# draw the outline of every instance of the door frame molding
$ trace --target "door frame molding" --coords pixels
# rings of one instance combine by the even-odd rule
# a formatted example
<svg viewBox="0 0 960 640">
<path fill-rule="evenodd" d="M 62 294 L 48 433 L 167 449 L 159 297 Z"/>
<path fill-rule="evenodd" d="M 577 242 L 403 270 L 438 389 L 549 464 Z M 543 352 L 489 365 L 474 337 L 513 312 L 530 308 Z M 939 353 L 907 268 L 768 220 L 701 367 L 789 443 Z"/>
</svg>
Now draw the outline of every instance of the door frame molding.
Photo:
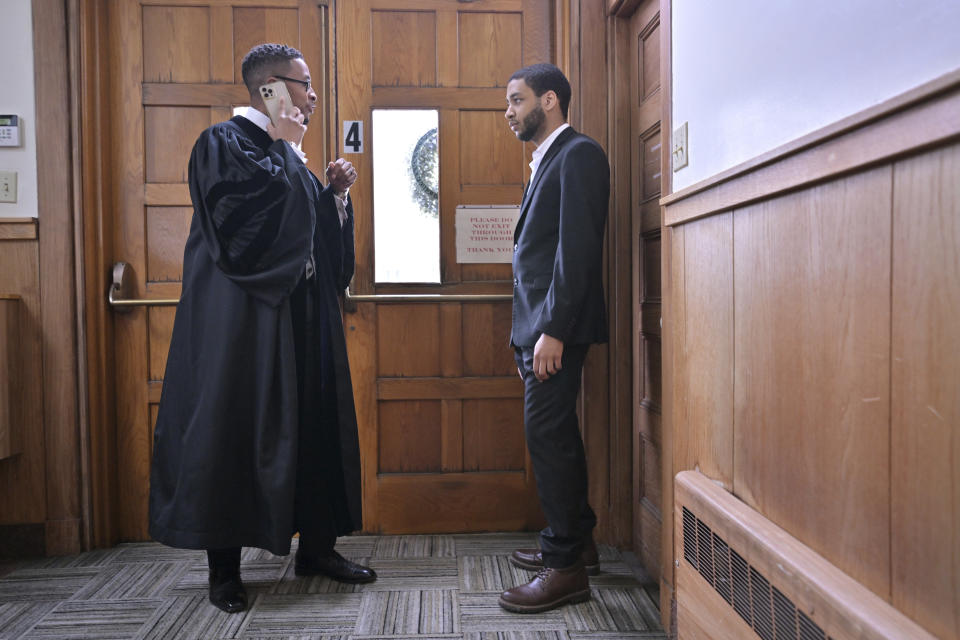
<svg viewBox="0 0 960 640">
<path fill-rule="evenodd" d="M 78 379 L 80 385 L 81 481 L 83 500 L 83 536 L 85 549 L 113 546 L 117 542 L 116 441 L 116 421 L 112 380 L 115 371 L 112 346 L 113 324 L 106 296 L 113 252 L 110 203 L 112 184 L 108 150 L 112 144 L 109 123 L 110 79 L 109 68 L 108 3 L 104 0 L 67 0 L 69 19 L 72 119 L 75 125 L 71 142 L 75 166 L 75 201 L 76 223 L 78 352 L 82 363 Z"/>
<path fill-rule="evenodd" d="M 670 319 L 671 294 L 669 289 L 670 247 L 670 228 L 663 226 L 663 206 L 661 206 L 661 386 L 662 392 L 661 405 L 661 511 L 662 515 L 660 609 L 662 623 L 668 632 L 674 629 L 675 609 L 673 530 L 673 399 L 670 390 L 672 386 L 672 335 Z M 630 147 L 631 114 L 629 101 L 615 91 L 619 64 L 631 55 L 631 43 L 625 28 L 641 4 L 642 0 L 609 0 L 608 9 L 610 24 L 608 28 L 613 34 L 607 58 L 610 102 L 609 139 L 613 145 L 609 154 L 619 160 L 625 157 L 627 168 L 624 185 L 618 179 L 613 186 L 614 202 L 625 197 L 628 209 L 633 192 L 629 167 L 634 160 Z M 661 143 L 660 159 L 661 171 L 661 199 L 672 194 L 671 150 L 672 76 L 671 0 L 659 0 L 660 43 Z M 631 435 L 636 440 L 636 413 L 641 398 L 639 386 L 634 382 L 631 386 Z M 633 485 L 628 493 L 632 512 L 639 508 L 634 494 L 637 489 L 640 469 L 634 469 L 632 476 Z M 636 357 L 631 334 L 627 356 L 631 361 L 628 375 L 632 375 L 632 360 Z M 631 271 L 631 242 L 626 242 L 626 270 Z M 632 317 L 635 292 L 631 292 L 627 306 Z M 620 268 L 622 264 L 611 255 L 610 268 Z M 615 361 L 610 367 L 611 381 L 618 368 Z M 614 393 L 611 387 L 611 412 L 616 409 Z M 623 353 L 614 353 L 612 359 L 623 357 Z M 632 335 L 633 317 L 628 323 Z M 624 157 L 620 146 L 627 146 Z M 615 422 L 611 413 L 611 426 Z"/>
</svg>

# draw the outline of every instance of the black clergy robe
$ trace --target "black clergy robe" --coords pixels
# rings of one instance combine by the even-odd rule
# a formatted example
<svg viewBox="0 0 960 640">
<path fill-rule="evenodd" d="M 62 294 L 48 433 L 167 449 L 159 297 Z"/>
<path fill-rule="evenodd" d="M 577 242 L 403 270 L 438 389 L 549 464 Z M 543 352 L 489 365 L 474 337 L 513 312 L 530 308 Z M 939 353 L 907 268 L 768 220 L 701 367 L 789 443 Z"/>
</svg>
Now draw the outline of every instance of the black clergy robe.
<svg viewBox="0 0 960 640">
<path fill-rule="evenodd" d="M 181 301 L 177 309 L 155 432 L 149 503 L 149 531 L 153 539 L 173 547 L 201 549 L 253 546 L 284 556 L 305 514 L 296 514 L 295 506 L 332 517 L 332 532 L 340 536 L 361 527 L 360 461 L 355 410 L 338 298 L 353 276 L 354 260 L 352 207 L 341 228 L 331 188 L 324 188 L 285 141 L 275 141 L 246 118 L 236 117 L 203 131 L 195 144 L 189 163 L 189 183 L 194 212 L 185 252 Z M 312 255 L 315 274 L 305 281 L 305 264 Z M 302 504 L 304 495 L 322 508 Z M 304 399 L 314 410 L 303 413 Z"/>
</svg>

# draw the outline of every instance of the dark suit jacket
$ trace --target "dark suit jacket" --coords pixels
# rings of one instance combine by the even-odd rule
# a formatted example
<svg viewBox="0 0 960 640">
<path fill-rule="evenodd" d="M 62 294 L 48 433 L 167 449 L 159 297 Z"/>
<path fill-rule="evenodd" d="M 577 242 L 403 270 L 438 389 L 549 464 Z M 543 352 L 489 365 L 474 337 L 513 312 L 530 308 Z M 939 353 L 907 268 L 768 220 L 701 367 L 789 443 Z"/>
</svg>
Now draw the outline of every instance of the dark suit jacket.
<svg viewBox="0 0 960 640">
<path fill-rule="evenodd" d="M 606 342 L 608 338 L 607 318 L 602 283 L 602 246 L 609 199 L 609 165 L 604 151 L 596 141 L 570 128 L 563 131 L 550 146 L 525 194 L 515 232 L 513 313 L 511 341 L 512 346 L 533 347 L 543 332 L 568 344 L 584 344 Z"/>
</svg>

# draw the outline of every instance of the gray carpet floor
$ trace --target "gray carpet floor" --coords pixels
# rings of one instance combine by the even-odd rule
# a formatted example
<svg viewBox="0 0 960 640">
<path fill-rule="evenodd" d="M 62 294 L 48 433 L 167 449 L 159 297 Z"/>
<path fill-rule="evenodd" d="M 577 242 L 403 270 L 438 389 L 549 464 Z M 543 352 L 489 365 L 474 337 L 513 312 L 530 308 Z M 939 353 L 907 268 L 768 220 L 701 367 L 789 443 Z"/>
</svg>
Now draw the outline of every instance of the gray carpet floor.
<svg viewBox="0 0 960 640">
<path fill-rule="evenodd" d="M 601 545 L 601 575 L 591 578 L 592 600 L 541 614 L 509 614 L 497 605 L 500 591 L 528 581 L 533 574 L 513 567 L 506 558 L 514 548 L 535 546 L 534 534 L 487 534 L 479 535 L 355 536 L 340 538 L 336 548 L 347 558 L 372 566 L 378 573 L 378 581 L 363 585 L 344 585 L 323 577 L 299 578 L 294 575 L 292 554 L 281 558 L 259 549 L 243 549 L 242 572 L 251 602 L 247 612 L 230 615 L 217 610 L 207 601 L 207 574 L 205 553 L 173 549 L 156 544 L 126 544 L 73 556 L 24 561 L 4 568 L 0 578 L 0 639 L 121 639 L 366 640 L 623 640 L 664 638 L 653 591 L 632 563 L 632 556 Z"/>
</svg>

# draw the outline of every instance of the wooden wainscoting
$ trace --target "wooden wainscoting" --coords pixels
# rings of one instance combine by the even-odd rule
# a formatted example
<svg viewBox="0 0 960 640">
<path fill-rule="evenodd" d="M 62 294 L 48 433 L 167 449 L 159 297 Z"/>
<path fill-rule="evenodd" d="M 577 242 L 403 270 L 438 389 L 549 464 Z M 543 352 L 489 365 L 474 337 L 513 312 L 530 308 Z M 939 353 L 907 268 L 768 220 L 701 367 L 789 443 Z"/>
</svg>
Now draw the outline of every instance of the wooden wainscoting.
<svg viewBox="0 0 960 640">
<path fill-rule="evenodd" d="M 0 547 L 15 547 L 3 554 L 8 557 L 17 555 L 17 551 L 30 552 L 37 548 L 36 542 L 20 544 L 20 525 L 38 525 L 46 520 L 46 485 L 42 382 L 42 338 L 39 320 L 41 315 L 39 269 L 39 251 L 36 219 L 0 219 L 0 237 L 17 237 L 0 241 L 0 293 L 16 298 L 3 301 L 16 309 L 18 315 L 16 344 L 9 354 L 9 380 L 1 370 L 0 377 L 12 383 L 11 396 L 17 400 L 8 406 L 12 455 L 0 458 Z"/>
<path fill-rule="evenodd" d="M 19 329 L 20 303 L 20 296 L 0 294 L 0 460 L 6 459 L 20 452 L 19 443 L 19 433 L 14 431 L 17 424 L 14 419 L 14 404 L 20 402 L 19 375 L 21 368 L 19 343 L 20 339 Z"/>
<path fill-rule="evenodd" d="M 893 607 L 938 637 L 960 639 L 960 480 L 955 462 L 960 456 L 960 322 L 960 74 L 959 70 L 703 183 L 665 198 L 670 261 L 665 284 L 669 289 L 673 473 L 696 468 Z M 673 543 L 674 559 L 681 557 L 680 543 Z"/>
</svg>

